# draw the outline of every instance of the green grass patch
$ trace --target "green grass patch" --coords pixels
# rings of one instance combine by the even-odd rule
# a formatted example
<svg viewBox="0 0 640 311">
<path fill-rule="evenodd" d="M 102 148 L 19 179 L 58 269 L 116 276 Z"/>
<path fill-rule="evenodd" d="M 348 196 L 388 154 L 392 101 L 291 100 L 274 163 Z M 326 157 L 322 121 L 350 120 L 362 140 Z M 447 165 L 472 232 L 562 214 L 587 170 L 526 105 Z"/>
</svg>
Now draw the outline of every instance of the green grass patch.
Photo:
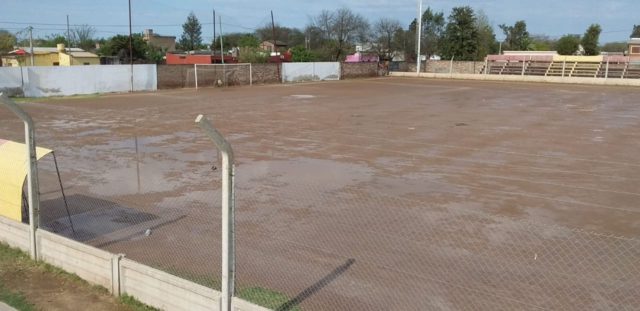
<svg viewBox="0 0 640 311">
<path fill-rule="evenodd" d="M 253 303 L 270 309 L 277 310 L 285 310 L 286 304 L 290 301 L 289 297 L 279 292 L 263 288 L 257 287 L 249 287 L 239 291 L 238 297 Z M 301 310 L 299 306 L 289 306 L 286 310 L 297 311 Z"/>
<path fill-rule="evenodd" d="M 159 311 L 159 309 L 154 308 L 150 306 L 144 304 L 133 297 L 125 294 L 119 298 L 119 302 L 124 305 L 128 306 L 132 311 Z"/>
<path fill-rule="evenodd" d="M 34 311 L 36 310 L 34 305 L 29 303 L 26 299 L 22 294 L 13 292 L 8 290 L 2 286 L 0 286 L 0 300 L 10 306 L 20 311 Z"/>
</svg>

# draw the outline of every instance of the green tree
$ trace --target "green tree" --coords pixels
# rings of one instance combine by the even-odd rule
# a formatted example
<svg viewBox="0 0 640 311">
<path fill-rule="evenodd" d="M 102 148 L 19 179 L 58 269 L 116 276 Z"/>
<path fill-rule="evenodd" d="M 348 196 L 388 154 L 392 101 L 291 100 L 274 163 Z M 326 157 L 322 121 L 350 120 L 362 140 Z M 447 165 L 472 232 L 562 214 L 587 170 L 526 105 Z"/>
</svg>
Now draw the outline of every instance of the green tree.
<svg viewBox="0 0 640 311">
<path fill-rule="evenodd" d="M 627 42 L 609 42 L 600 47 L 600 50 L 604 52 L 624 53 L 628 48 L 628 46 Z"/>
<path fill-rule="evenodd" d="M 599 38 L 602 30 L 600 25 L 596 24 L 591 24 L 588 28 L 582 38 L 581 43 L 585 53 L 588 56 L 599 55 L 599 51 L 598 47 L 599 43 Z"/>
<path fill-rule="evenodd" d="M 476 21 L 475 26 L 477 30 L 478 34 L 478 47 L 476 60 L 480 60 L 485 58 L 489 54 L 498 53 L 498 45 L 494 31 L 489 19 L 487 15 L 481 10 L 479 10 L 476 15 Z"/>
<path fill-rule="evenodd" d="M 239 57 L 238 55 L 239 62 L 244 63 L 266 63 L 268 59 L 268 53 L 258 48 L 252 47 L 241 47 L 239 51 Z"/>
<path fill-rule="evenodd" d="M 556 40 L 551 39 L 549 36 L 543 35 L 531 35 L 530 38 L 530 42 L 529 47 L 531 50 L 538 51 L 549 51 L 554 50 L 554 46 L 556 45 Z"/>
<path fill-rule="evenodd" d="M 202 48 L 202 40 L 201 33 L 202 35 L 201 25 L 199 21 L 192 11 L 188 16 L 186 22 L 182 25 L 183 33 L 179 41 L 179 46 L 181 50 L 191 51 L 196 50 Z"/>
<path fill-rule="evenodd" d="M 448 21 L 444 35 L 442 51 L 442 56 L 447 59 L 454 57 L 458 60 L 475 60 L 477 56 L 478 46 L 478 32 L 475 26 L 476 18 L 472 8 L 467 6 L 453 8 L 451 14 L 448 19 Z"/>
<path fill-rule="evenodd" d="M 503 50 L 507 49 L 521 51 L 528 50 L 530 42 L 529 33 L 527 30 L 527 26 L 525 21 L 521 20 L 516 22 L 513 26 L 511 26 L 504 24 L 499 25 L 499 27 L 503 32 L 506 38 L 505 43 Z"/>
<path fill-rule="evenodd" d="M 70 47 L 68 43 L 67 38 L 60 34 L 52 34 L 51 35 L 47 35 L 44 39 L 40 39 L 36 40 L 38 46 L 45 47 L 56 47 L 58 43 L 59 44 L 64 44 L 68 47 Z"/>
<path fill-rule="evenodd" d="M 302 46 L 297 46 L 292 49 L 292 60 L 295 62 L 312 62 L 316 60 L 314 53 L 306 49 Z"/>
<path fill-rule="evenodd" d="M 558 40 L 556 44 L 556 48 L 557 52 L 561 55 L 574 55 L 578 51 L 580 43 L 580 35 L 565 35 Z"/>
<path fill-rule="evenodd" d="M 443 12 L 436 12 L 429 8 L 428 7 L 422 15 L 422 29 L 421 52 L 429 57 L 440 53 L 440 47 L 445 28 L 445 18 Z"/>
<path fill-rule="evenodd" d="M 275 26 L 275 39 L 286 44 L 290 47 L 292 47 L 305 44 L 305 33 L 299 29 L 295 28 L 284 27 L 277 24 Z M 255 31 L 255 35 L 259 40 L 260 42 L 265 41 L 273 42 L 274 38 L 273 35 L 274 33 L 272 25 L 269 23 L 260 28 Z"/>
<path fill-rule="evenodd" d="M 3 54 L 12 51 L 17 42 L 16 36 L 6 30 L 0 30 L 0 54 Z"/>
<path fill-rule="evenodd" d="M 634 25 L 633 28 L 632 32 L 630 36 L 632 38 L 640 38 L 640 25 Z"/>
<path fill-rule="evenodd" d="M 259 47 L 260 43 L 258 39 L 255 35 L 251 34 L 245 34 L 239 39 L 238 44 L 239 47 L 251 47 L 255 48 Z"/>
<path fill-rule="evenodd" d="M 127 63 L 129 60 L 129 36 L 121 35 L 117 35 L 105 41 L 97 53 L 102 56 L 116 56 L 123 62 Z M 148 60 L 148 46 L 144 40 L 142 34 L 132 34 L 132 42 L 133 60 L 135 61 Z"/>
</svg>

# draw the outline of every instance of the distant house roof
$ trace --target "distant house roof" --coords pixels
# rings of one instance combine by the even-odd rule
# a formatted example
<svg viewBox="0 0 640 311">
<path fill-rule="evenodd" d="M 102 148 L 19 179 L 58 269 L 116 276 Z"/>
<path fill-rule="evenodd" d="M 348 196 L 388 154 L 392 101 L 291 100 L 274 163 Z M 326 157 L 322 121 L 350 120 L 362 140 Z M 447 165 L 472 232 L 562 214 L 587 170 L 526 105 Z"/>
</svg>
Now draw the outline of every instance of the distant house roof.
<svg viewBox="0 0 640 311">
<path fill-rule="evenodd" d="M 97 57 L 97 55 L 86 51 L 82 49 L 78 48 L 66 48 L 66 51 L 71 55 L 75 57 Z M 46 54 L 59 53 L 58 48 L 54 47 L 33 47 L 33 54 Z M 17 49 L 8 53 L 10 55 L 25 55 L 30 54 L 30 47 L 21 47 Z"/>
<path fill-rule="evenodd" d="M 640 38 L 631 38 L 628 42 L 628 44 L 640 44 Z"/>
</svg>

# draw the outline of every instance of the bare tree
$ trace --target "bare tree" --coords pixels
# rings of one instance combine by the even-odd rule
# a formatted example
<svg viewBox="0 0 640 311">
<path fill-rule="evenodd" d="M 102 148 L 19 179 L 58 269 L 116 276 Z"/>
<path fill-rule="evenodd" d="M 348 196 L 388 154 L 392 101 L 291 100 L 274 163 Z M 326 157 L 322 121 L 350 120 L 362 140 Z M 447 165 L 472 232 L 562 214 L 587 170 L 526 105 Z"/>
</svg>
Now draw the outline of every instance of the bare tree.
<svg viewBox="0 0 640 311">
<path fill-rule="evenodd" d="M 392 58 L 395 51 L 398 48 L 394 42 L 394 38 L 399 29 L 402 29 L 400 22 L 398 20 L 386 18 L 380 18 L 374 25 L 374 46 L 381 57 L 388 59 Z"/>
<path fill-rule="evenodd" d="M 70 45 L 74 45 L 81 48 L 85 50 L 90 50 L 95 48 L 94 36 L 96 32 L 94 27 L 84 24 L 85 25 L 80 25 L 72 29 L 69 35 Z"/>
<path fill-rule="evenodd" d="M 318 31 L 323 41 L 326 42 L 325 48 L 329 49 L 332 59 L 339 60 L 345 53 L 348 48 L 352 47 L 354 43 L 367 41 L 367 33 L 369 25 L 365 18 L 358 14 L 354 13 L 349 8 L 342 8 L 332 12 L 325 10 L 312 19 L 312 23 L 307 30 L 312 29 Z"/>
</svg>

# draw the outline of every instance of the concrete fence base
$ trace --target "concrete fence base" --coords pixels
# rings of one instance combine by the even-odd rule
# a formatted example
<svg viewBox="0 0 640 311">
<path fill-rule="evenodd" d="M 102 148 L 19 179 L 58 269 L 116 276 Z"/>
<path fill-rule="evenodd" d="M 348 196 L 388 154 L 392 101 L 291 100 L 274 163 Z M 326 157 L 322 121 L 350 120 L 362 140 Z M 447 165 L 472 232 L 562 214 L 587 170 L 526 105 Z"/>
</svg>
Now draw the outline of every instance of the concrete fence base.
<svg viewBox="0 0 640 311">
<path fill-rule="evenodd" d="M 640 79 L 589 78 L 573 77 L 558 77 L 536 76 L 499 75 L 481 74 L 450 74 L 428 73 L 422 73 L 418 74 L 414 72 L 391 72 L 389 76 L 400 77 L 414 77 L 427 78 L 444 79 L 467 80 L 495 81 L 516 82 L 527 82 L 550 83 L 573 84 L 607 85 L 616 86 L 640 86 Z"/>
<path fill-rule="evenodd" d="M 146 304 L 166 311 L 209 310 L 220 310 L 220 292 L 125 258 L 123 254 L 115 254 L 42 230 L 37 230 L 37 239 L 38 259 L 63 269 L 68 272 L 73 273 L 92 284 L 103 286 L 116 296 L 123 294 L 132 296 Z M 0 241 L 11 246 L 29 252 L 29 226 L 24 224 L 0 217 Z M 234 298 L 232 304 L 234 311 L 265 311 L 269 309 L 256 305 L 238 298 Z"/>
</svg>

